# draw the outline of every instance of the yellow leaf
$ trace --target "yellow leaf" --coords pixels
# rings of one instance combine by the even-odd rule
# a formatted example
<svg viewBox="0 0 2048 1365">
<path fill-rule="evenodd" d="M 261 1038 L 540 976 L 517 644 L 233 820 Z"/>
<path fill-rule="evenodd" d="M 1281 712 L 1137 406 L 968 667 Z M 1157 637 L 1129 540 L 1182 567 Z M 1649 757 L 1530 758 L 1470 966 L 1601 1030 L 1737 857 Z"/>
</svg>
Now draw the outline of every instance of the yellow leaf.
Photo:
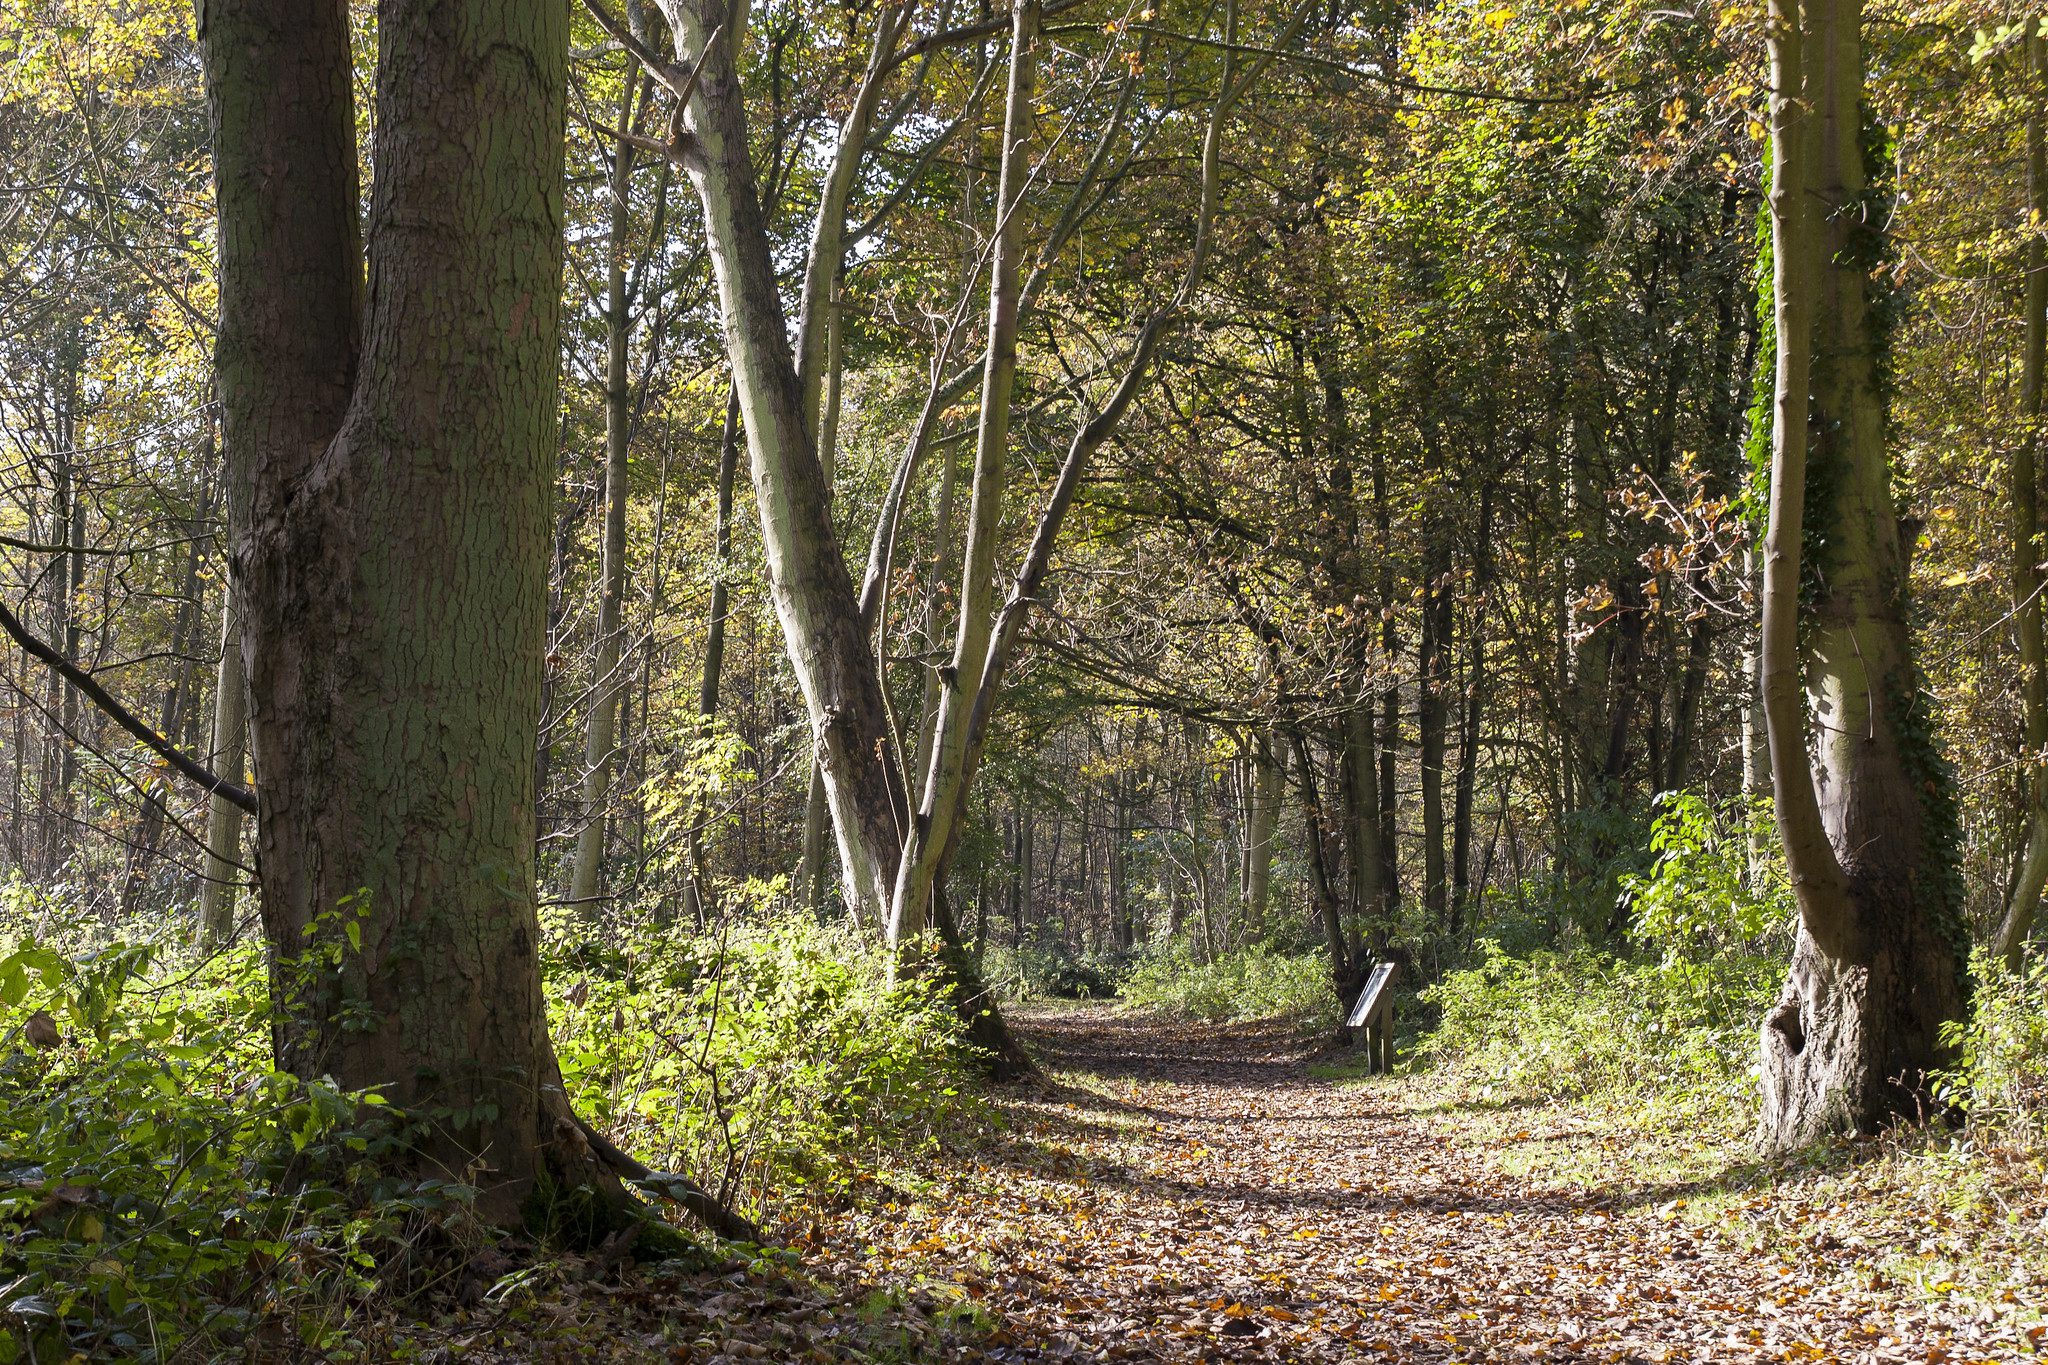
<svg viewBox="0 0 2048 1365">
<path fill-rule="evenodd" d="M 1507 6 L 1492 10 L 1483 16 L 1483 22 L 1491 29 L 1497 32 L 1504 28 L 1514 17 L 1515 11 Z"/>
</svg>

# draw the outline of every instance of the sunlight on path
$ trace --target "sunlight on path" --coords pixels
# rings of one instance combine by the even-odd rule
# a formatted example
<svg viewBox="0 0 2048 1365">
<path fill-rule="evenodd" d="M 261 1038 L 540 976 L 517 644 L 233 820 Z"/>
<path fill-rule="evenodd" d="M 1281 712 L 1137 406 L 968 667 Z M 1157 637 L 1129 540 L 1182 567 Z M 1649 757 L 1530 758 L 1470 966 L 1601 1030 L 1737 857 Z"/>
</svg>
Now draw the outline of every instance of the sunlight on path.
<svg viewBox="0 0 2048 1365">
<path fill-rule="evenodd" d="M 1445 1141 L 1415 1109 L 1429 1102 L 1425 1080 L 1344 1084 L 1313 1079 L 1298 1048 L 1271 1030 L 1176 1027 L 1090 1009 L 1027 1018 L 1025 1032 L 1062 1084 L 1057 1094 L 1007 1103 L 1014 1125 L 974 1182 L 911 1203 L 866 1228 L 874 1260 L 955 1283 L 1002 1318 L 992 1359 L 1254 1360 L 1916 1361 L 2014 1358 L 1994 1350 L 1961 1349 L 1969 1322 L 1941 1322 L 1884 1295 L 1805 1276 L 1660 1210 L 1668 1191 L 1548 1189 L 1491 1172 L 1478 1150 Z"/>
</svg>

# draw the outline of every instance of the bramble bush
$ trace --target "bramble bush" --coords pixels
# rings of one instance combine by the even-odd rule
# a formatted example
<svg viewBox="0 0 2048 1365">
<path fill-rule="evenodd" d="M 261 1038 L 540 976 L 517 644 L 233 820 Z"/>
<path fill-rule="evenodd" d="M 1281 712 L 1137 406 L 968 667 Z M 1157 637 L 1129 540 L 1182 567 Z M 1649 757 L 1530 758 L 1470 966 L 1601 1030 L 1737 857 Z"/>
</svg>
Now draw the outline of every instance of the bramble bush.
<svg viewBox="0 0 2048 1365">
<path fill-rule="evenodd" d="M 394 1181 L 379 1165 L 405 1135 L 371 1097 L 296 1078 L 269 1066 L 267 970 L 259 954 L 246 946 L 199 962 L 181 961 L 159 944 L 114 942 L 71 956 L 31 937 L 0 941 L 0 1364 L 23 1360 L 214 1358 L 231 1350 L 360 1359 L 367 1303 L 420 1271 L 407 1249 L 464 1225 L 471 1191 L 449 1183 Z"/>
<path fill-rule="evenodd" d="M 1994 953 L 1980 951 L 1972 961 L 1973 988 L 1969 1018 L 1946 1026 L 1944 1039 L 1955 1051 L 1955 1065 L 1939 1082 L 1938 1097 L 1961 1108 L 1978 1134 L 2036 1150 L 2048 1145 L 2048 959 L 2034 954 L 2016 970 Z"/>
<path fill-rule="evenodd" d="M 1082 1000 L 1111 998 L 1119 994 L 1134 957 L 1129 952 L 1079 952 L 1057 937 L 1034 935 L 1018 946 L 994 943 L 984 945 L 981 964 L 982 978 L 1006 1000 L 1022 1003 L 1036 999 Z"/>
<path fill-rule="evenodd" d="M 382 1358 L 393 1348 L 394 1307 L 457 1276 L 488 1235 L 469 1213 L 475 1191 L 454 1182 L 395 1178 L 409 1122 L 375 1097 L 288 1075 L 271 1066 L 270 966 L 252 943 L 198 958 L 175 917 L 128 943 L 39 904 L 0 902 L 0 1363 L 81 1359 Z M 957 1011 L 921 979 L 892 982 L 885 954 L 850 931 L 758 912 L 704 936 L 650 922 L 605 927 L 557 918 L 543 948 L 564 1083 L 582 1113 L 654 1167 L 685 1173 L 762 1220 L 790 1202 L 837 1197 L 866 1169 L 922 1148 L 977 1111 Z M 332 969 L 332 953 L 281 964 L 285 973 Z"/>
</svg>

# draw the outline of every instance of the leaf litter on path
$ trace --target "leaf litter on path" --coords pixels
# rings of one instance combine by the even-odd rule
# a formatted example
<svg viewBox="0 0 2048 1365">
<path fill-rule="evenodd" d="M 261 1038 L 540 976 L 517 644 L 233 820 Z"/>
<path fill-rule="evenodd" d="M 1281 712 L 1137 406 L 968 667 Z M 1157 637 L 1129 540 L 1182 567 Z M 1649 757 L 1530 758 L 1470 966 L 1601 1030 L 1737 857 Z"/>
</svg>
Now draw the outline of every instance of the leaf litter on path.
<svg viewBox="0 0 2048 1365">
<path fill-rule="evenodd" d="M 1009 1122 L 974 1154 L 931 1169 L 929 1188 L 902 1204 L 854 1209 L 820 1223 L 809 1257 L 831 1271 L 934 1285 L 982 1308 L 997 1325 L 971 1352 L 996 1360 L 1091 1360 L 1925 1362 L 2031 1358 L 2026 1331 L 1960 1304 L 1914 1303 L 1862 1283 L 1823 1242 L 1794 1259 L 1756 1253 L 1710 1224 L 1679 1216 L 1681 1198 L 1622 1179 L 1584 1189 L 1505 1174 L 1482 1147 L 1453 1141 L 1426 1115 L 1428 1077 L 1347 1085 L 1310 1076 L 1306 1046 L 1277 1028 L 1193 1026 L 1095 1009 L 1037 1013 L 1018 1022 L 1057 1080 L 1053 1088 L 1002 1100 Z"/>
<path fill-rule="evenodd" d="M 414 1338 L 416 1360 L 585 1361 L 1133 1362 L 1852 1362 L 1856 1365 L 2034 1359 L 2039 1319 L 1954 1298 L 1904 1295 L 1826 1230 L 1764 1246 L 1741 1235 L 1746 1220 L 1783 1217 L 1811 1192 L 1765 1188 L 1717 1222 L 1692 1216 L 1681 1188 L 1631 1178 L 1621 1159 L 1588 1185 L 1504 1170 L 1503 1148 L 1578 1131 L 1515 1131 L 1493 1141 L 1421 1076 L 1349 1085 L 1310 1074 L 1310 1045 L 1277 1027 L 1184 1025 L 1092 1007 L 1030 1013 L 1016 1021 L 1055 1079 L 997 1096 L 998 1121 L 933 1156 L 899 1164 L 835 1207 L 807 1209 L 785 1233 L 800 1262 L 617 1268 L 618 1273 L 568 1274 L 522 1299 L 516 1312 L 460 1310 Z"/>
</svg>

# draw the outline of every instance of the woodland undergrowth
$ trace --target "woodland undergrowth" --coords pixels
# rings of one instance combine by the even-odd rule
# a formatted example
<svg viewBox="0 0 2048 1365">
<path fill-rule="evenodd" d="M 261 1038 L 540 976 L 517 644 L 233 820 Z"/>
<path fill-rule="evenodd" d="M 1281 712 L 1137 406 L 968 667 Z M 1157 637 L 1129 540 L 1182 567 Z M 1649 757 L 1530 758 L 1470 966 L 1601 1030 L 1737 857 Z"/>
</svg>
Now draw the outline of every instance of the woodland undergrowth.
<svg viewBox="0 0 2048 1365">
<path fill-rule="evenodd" d="M 1973 1009 L 1968 1023 L 1952 1026 L 1953 1066 L 1938 1080 L 1929 1112 L 1872 1137 L 1838 1139 L 1769 1161 L 1757 1152 L 1757 1025 L 1781 985 L 1793 907 L 1774 860 L 1751 861 L 1743 820 L 1689 799 L 1667 799 L 1653 839 L 1657 860 L 1648 873 L 1619 879 L 1632 919 L 1633 941 L 1620 953 L 1579 945 L 1513 953 L 1486 941 L 1474 966 L 1447 974 L 1424 995 L 1435 1022 L 1419 1036 L 1409 1067 L 1425 1081 L 1446 1137 L 1486 1149 L 1508 1174 L 1599 1191 L 1660 1190 L 1665 1216 L 1714 1222 L 1755 1247 L 1786 1245 L 1853 1257 L 1871 1286 L 2008 1303 L 2048 1286 L 2048 1021 L 2048 967 L 2038 957 L 2018 972 L 1986 953 L 1972 961 Z"/>
<path fill-rule="evenodd" d="M 18 892 L 7 901 L 0 940 L 0 1361 L 85 1359 L 202 1360 L 253 1350 L 260 1358 L 401 1359 L 453 1319 L 510 1325 L 545 1310 L 549 1291 L 616 1264 L 538 1223 L 510 1239 L 485 1231 L 469 1213 L 475 1190 L 456 1180 L 397 1179 L 389 1172 L 416 1116 L 271 1066 L 269 967 L 248 942 L 208 956 L 191 951 L 187 926 L 176 920 L 116 938 L 49 901 Z M 981 1120 L 955 1012 L 928 986 L 891 982 L 880 953 L 841 928 L 742 913 L 714 932 L 691 934 L 651 919 L 598 934 L 571 916 L 551 920 L 544 947 L 553 1026 L 565 1084 L 581 1116 L 653 1167 L 687 1176 L 770 1229 L 832 1205 Z M 775 1305 L 806 1292 L 782 1259 L 679 1229 L 639 1240 L 637 1254 L 679 1273 L 737 1275 L 719 1294 L 766 1282 Z M 853 1315 L 853 1330 L 917 1336 L 886 1312 Z M 317 973 L 339 964 L 309 958 L 281 969 Z M 827 1319 L 834 1294 L 812 1295 Z"/>
</svg>

